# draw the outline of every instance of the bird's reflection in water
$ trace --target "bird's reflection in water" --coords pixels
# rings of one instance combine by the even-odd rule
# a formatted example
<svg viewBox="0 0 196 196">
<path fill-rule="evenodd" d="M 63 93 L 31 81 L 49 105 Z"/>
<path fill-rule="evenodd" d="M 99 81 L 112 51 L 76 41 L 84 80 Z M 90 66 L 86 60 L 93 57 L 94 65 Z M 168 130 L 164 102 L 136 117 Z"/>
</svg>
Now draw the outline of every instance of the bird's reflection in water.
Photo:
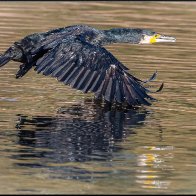
<svg viewBox="0 0 196 196">
<path fill-rule="evenodd" d="M 69 162 L 101 161 L 107 161 L 112 159 L 114 152 L 118 152 L 121 149 L 117 143 L 125 139 L 128 135 L 135 134 L 135 130 L 139 127 L 143 125 L 148 112 L 145 110 L 123 109 L 104 107 L 86 100 L 86 103 L 73 105 L 69 107 L 60 108 L 55 116 L 33 116 L 31 117 L 23 115 L 19 115 L 19 119 L 16 127 L 18 130 L 18 144 L 24 147 L 15 155 L 14 159 L 33 160 L 33 163 L 28 162 L 16 163 L 21 166 L 38 167 L 47 167 L 47 164 L 61 164 Z M 37 163 L 34 162 L 38 159 Z"/>
</svg>

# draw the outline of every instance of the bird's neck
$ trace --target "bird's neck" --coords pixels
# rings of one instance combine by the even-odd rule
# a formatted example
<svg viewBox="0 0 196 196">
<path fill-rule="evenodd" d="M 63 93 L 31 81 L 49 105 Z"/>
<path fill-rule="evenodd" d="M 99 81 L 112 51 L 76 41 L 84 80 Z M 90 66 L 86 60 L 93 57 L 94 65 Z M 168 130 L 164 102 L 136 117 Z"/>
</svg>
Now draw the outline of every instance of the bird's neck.
<svg viewBox="0 0 196 196">
<path fill-rule="evenodd" d="M 129 36 L 127 36 L 127 29 L 121 28 L 114 28 L 116 29 L 104 30 L 102 31 L 104 35 L 102 40 L 101 41 L 101 45 L 107 45 L 115 43 L 133 43 L 135 42 L 134 40 L 134 36 L 133 39 Z"/>
<path fill-rule="evenodd" d="M 83 35 L 81 36 L 85 39 L 84 40 L 94 45 L 97 45 L 102 46 L 111 44 L 116 43 L 130 43 L 134 44 L 138 43 L 138 34 L 136 29 L 120 28 L 112 28 L 114 29 L 106 30 L 100 30 L 94 29 L 90 31 L 85 31 Z"/>
</svg>

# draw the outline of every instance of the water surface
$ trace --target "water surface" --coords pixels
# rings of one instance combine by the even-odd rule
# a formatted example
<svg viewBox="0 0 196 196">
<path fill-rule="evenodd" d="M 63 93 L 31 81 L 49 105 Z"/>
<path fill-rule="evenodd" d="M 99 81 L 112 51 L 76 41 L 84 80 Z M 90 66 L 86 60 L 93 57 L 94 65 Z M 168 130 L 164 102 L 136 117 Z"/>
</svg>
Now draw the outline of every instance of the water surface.
<svg viewBox="0 0 196 196">
<path fill-rule="evenodd" d="M 79 24 L 86 24 L 102 29 L 117 27 L 133 27 L 153 29 L 158 32 L 176 37 L 177 43 L 146 45 L 133 45 L 117 44 L 107 47 L 115 56 L 129 68 L 131 73 L 142 79 L 146 79 L 157 69 L 159 78 L 152 84 L 155 88 L 163 81 L 165 86 L 163 91 L 153 96 L 159 100 L 151 106 L 141 108 L 138 110 L 113 108 L 104 107 L 93 102 L 92 94 L 84 94 L 58 82 L 53 78 L 38 75 L 32 70 L 23 78 L 16 80 L 14 75 L 18 69 L 19 63 L 11 62 L 0 70 L 0 193 L 35 194 L 67 193 L 74 194 L 115 194 L 119 193 L 130 194 L 191 194 L 196 193 L 195 183 L 196 179 L 196 141 L 196 117 L 196 57 L 195 53 L 196 43 L 196 2 L 70 2 L 0 2 L 0 52 L 4 51 L 9 45 L 27 35 L 36 32 L 43 32 L 53 28 Z"/>
</svg>

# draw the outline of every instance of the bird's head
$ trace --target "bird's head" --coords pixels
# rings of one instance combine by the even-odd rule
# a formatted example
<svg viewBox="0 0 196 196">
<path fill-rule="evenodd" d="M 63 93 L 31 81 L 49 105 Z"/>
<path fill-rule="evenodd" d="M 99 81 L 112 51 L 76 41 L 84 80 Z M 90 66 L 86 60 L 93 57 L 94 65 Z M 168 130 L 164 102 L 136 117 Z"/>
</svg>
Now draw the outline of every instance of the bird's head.
<svg viewBox="0 0 196 196">
<path fill-rule="evenodd" d="M 138 44 L 150 44 L 157 43 L 161 42 L 159 43 L 168 42 L 175 42 L 176 40 L 177 39 L 171 36 L 168 36 L 164 35 L 148 30 L 141 30 L 141 33 L 138 34 Z"/>
</svg>

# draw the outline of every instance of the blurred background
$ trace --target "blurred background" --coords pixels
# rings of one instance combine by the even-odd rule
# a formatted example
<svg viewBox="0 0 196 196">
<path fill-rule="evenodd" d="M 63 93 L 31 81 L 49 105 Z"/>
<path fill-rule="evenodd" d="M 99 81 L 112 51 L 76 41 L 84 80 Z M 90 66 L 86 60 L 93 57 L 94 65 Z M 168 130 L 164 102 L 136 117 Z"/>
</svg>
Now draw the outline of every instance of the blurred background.
<svg viewBox="0 0 196 196">
<path fill-rule="evenodd" d="M 108 108 L 94 103 L 92 94 L 84 94 L 58 82 L 53 78 L 38 75 L 32 69 L 23 78 L 16 80 L 15 75 L 20 64 L 12 62 L 0 69 L 0 194 L 47 194 L 51 193 L 68 194 L 183 194 L 192 194 L 196 193 L 195 183 L 196 179 L 196 139 L 196 90 L 196 57 L 195 53 L 196 43 L 196 2 L 163 2 L 146 1 L 134 2 L 79 2 L 0 2 L 0 53 L 2 53 L 14 42 L 21 39 L 29 34 L 47 31 L 55 28 L 79 24 L 85 24 L 101 29 L 107 29 L 115 27 L 145 28 L 176 37 L 177 43 L 144 45 L 114 44 L 106 48 L 128 67 L 133 75 L 142 79 L 148 79 L 156 69 L 159 77 L 151 84 L 156 89 L 163 81 L 165 85 L 163 91 L 153 96 L 159 100 L 149 107 L 143 107 L 137 110 L 112 108 Z"/>
</svg>

